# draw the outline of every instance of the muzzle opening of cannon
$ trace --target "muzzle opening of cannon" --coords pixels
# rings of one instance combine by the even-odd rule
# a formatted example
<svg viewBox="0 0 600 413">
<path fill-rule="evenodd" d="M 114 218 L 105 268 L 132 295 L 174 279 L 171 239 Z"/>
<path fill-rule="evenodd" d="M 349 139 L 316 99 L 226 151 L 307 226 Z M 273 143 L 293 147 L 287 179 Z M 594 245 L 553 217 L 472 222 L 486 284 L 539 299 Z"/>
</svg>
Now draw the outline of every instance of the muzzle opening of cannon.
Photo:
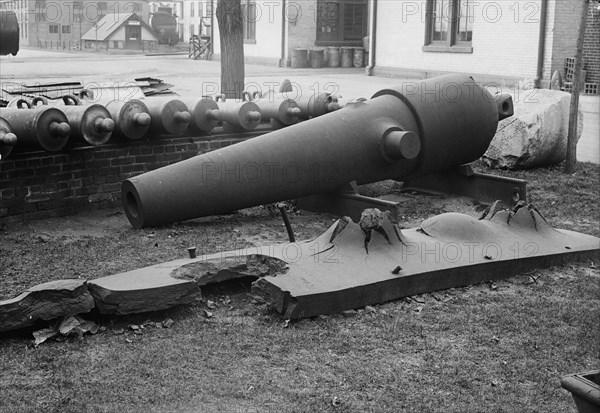
<svg viewBox="0 0 600 413">
<path fill-rule="evenodd" d="M 132 192 L 127 192 L 126 196 L 126 200 L 127 210 L 132 218 L 137 220 L 139 217 L 139 207 L 138 202 L 135 196 Z"/>
</svg>

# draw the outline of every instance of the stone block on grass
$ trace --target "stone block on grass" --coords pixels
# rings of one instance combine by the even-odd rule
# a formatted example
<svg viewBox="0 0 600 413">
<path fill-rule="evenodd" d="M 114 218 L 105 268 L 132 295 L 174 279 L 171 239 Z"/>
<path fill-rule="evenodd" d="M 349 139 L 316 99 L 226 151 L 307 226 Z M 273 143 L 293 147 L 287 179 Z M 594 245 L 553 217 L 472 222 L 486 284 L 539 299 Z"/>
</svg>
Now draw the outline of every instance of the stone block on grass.
<svg viewBox="0 0 600 413">
<path fill-rule="evenodd" d="M 497 132 L 482 159 L 484 163 L 493 168 L 517 170 L 553 165 L 566 160 L 570 102 L 571 94 L 559 91 L 542 89 L 537 89 L 514 97 L 514 116 L 500 121 Z M 578 127 L 577 140 L 581 137 L 583 126 L 583 115 L 580 110 L 578 117 Z"/>
<path fill-rule="evenodd" d="M 82 280 L 59 280 L 38 285 L 27 290 L 18 296 L 12 299 L 0 301 L 0 332 L 15 330 L 31 326 L 40 320 L 49 320 L 88 312 L 94 308 L 94 300 L 88 290 L 86 282 Z"/>
</svg>

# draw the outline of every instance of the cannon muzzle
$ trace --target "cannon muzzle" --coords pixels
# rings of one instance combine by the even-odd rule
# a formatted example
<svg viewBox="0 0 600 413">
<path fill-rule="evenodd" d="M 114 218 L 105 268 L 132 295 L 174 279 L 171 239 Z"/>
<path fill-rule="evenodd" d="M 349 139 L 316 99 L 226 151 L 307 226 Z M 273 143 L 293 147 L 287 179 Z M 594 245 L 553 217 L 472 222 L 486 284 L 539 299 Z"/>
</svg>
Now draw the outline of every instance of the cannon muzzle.
<svg viewBox="0 0 600 413">
<path fill-rule="evenodd" d="M 228 213 L 243 208 L 337 190 L 349 182 L 367 183 L 390 179 L 403 180 L 444 170 L 476 160 L 483 155 L 496 132 L 499 116 L 497 103 L 487 90 L 465 75 L 448 75 L 421 81 L 405 83 L 397 87 L 380 91 L 370 99 L 351 102 L 341 109 L 222 149 L 211 152 L 126 180 L 122 186 L 123 207 L 133 227 L 157 226 L 199 217 Z"/>
<path fill-rule="evenodd" d="M 68 142 L 71 132 L 67 117 L 62 111 L 57 108 L 48 106 L 41 106 L 41 107 L 30 109 L 24 109 L 4 108 L 0 109 L 0 118 L 4 120 L 10 127 L 13 133 L 18 137 L 17 146 L 32 149 L 37 149 L 41 148 L 47 151 L 52 152 L 60 151 Z"/>
<path fill-rule="evenodd" d="M 514 115 L 514 104 L 511 95 L 507 94 L 499 94 L 494 96 L 494 100 L 497 106 L 498 111 L 499 115 L 499 120 L 502 120 L 506 118 L 510 117 Z"/>
</svg>

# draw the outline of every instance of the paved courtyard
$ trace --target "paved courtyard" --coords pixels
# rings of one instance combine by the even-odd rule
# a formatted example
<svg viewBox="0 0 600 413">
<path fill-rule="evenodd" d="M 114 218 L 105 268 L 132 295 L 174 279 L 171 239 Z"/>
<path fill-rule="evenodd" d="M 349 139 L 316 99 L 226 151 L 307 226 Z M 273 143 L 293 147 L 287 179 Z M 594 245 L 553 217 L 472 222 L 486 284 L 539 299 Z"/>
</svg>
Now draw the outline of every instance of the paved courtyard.
<svg viewBox="0 0 600 413">
<path fill-rule="evenodd" d="M 145 56 L 138 54 L 107 54 L 103 52 L 71 52 L 49 51 L 34 49 L 22 49 L 17 56 L 1 56 L 0 61 L 0 83 L 4 86 L 11 83 L 30 82 L 35 79 L 43 82 L 72 80 L 88 84 L 92 83 L 117 84 L 127 90 L 127 84 L 136 78 L 148 76 L 159 78 L 172 85 L 174 91 L 182 95 L 213 95 L 219 93 L 220 62 L 190 60 L 184 55 Z M 266 92 L 273 88 L 277 89 L 282 81 L 287 78 L 294 82 L 298 92 L 312 94 L 316 91 L 332 92 L 339 93 L 342 102 L 361 97 L 369 98 L 378 90 L 400 82 L 401 79 L 365 76 L 364 69 L 325 68 L 321 69 L 295 69 L 256 65 L 246 65 L 246 89 Z M 600 163 L 600 96 L 582 96 L 580 104 L 584 117 L 583 135 L 578 144 L 577 156 L 579 161 Z"/>
</svg>

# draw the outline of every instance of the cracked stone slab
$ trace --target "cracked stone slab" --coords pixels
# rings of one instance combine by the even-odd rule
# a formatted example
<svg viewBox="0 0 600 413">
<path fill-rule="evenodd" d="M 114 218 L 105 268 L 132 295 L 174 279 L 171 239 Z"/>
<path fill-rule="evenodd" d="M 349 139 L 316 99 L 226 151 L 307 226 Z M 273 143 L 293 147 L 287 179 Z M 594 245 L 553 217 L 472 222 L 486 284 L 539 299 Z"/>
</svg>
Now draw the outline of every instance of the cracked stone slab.
<svg viewBox="0 0 600 413">
<path fill-rule="evenodd" d="M 89 290 L 100 313 L 121 315 L 164 310 L 178 305 L 189 304 L 201 298 L 201 292 L 197 282 L 193 280 L 176 279 L 170 275 L 172 270 L 184 264 L 184 260 L 169 262 L 88 281 Z"/>
<path fill-rule="evenodd" d="M 250 276 L 257 277 L 286 273 L 287 263 L 262 252 L 261 246 L 244 250 L 245 254 L 228 255 L 228 253 L 216 254 L 190 259 L 180 259 L 105 277 L 88 282 L 90 292 L 94 299 L 98 310 L 104 314 L 116 314 L 121 315 L 162 310 L 179 305 L 192 303 L 202 298 L 200 287 L 205 285 Z M 271 249 L 264 247 L 265 253 Z"/>
<path fill-rule="evenodd" d="M 18 296 L 12 299 L 0 301 L 0 332 L 15 330 L 31 326 L 40 320 L 49 320 L 88 312 L 94 308 L 94 300 L 89 292 L 86 282 L 82 280 L 59 280 L 38 285 L 30 288 Z"/>
</svg>

